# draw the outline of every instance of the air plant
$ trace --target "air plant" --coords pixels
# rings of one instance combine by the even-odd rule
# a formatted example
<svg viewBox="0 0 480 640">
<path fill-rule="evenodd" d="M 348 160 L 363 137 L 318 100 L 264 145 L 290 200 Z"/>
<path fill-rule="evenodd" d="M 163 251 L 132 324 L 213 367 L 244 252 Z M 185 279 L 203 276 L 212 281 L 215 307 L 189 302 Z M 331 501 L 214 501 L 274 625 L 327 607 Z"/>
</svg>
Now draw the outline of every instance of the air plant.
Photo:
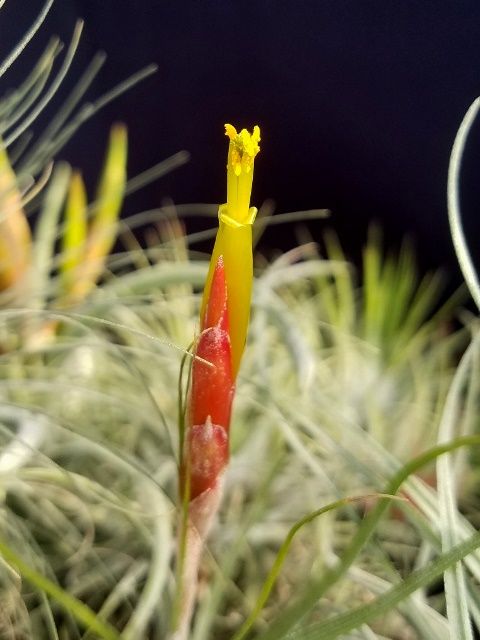
<svg viewBox="0 0 480 640">
<path fill-rule="evenodd" d="M 32 241 L 32 232 L 21 201 L 17 179 L 4 149 L 2 175 L 5 188 L 0 203 L 4 217 L 0 231 L 3 260 L 0 270 L 1 291 L 6 304 L 15 304 L 19 306 L 36 306 L 40 309 L 64 310 L 81 304 L 103 273 L 107 256 L 115 241 L 126 182 L 127 134 L 124 125 L 116 125 L 112 130 L 97 197 L 89 212 L 84 184 L 80 172 L 76 171 L 72 173 L 66 165 L 60 165 L 54 174 L 47 190 L 37 233 L 55 234 L 62 208 L 65 208 L 62 241 L 62 254 L 58 257 L 60 278 L 52 278 L 46 260 L 56 261 L 53 244 L 55 236 L 51 237 L 50 255 L 46 255 L 35 247 Z M 24 326 L 20 333 L 29 348 L 40 349 L 51 339 L 61 324 L 58 318 L 37 321 Z"/>
<path fill-rule="evenodd" d="M 53 162 L 54 156 L 85 121 L 119 95 L 155 71 L 155 65 L 149 65 L 97 99 L 83 105 L 81 101 L 105 61 L 104 53 L 95 56 L 72 91 L 40 134 L 34 137 L 30 128 L 50 104 L 67 75 L 78 47 L 84 24 L 78 20 L 64 59 L 59 68 L 55 69 L 63 45 L 57 37 L 52 39 L 38 61 L 18 89 L 9 92 L 0 102 L 0 303 L 5 312 L 5 320 L 0 330 L 0 349 L 2 353 L 16 352 L 19 362 L 36 362 L 65 328 L 65 314 L 81 307 L 105 273 L 106 258 L 113 246 L 119 230 L 119 216 L 125 195 L 186 160 L 185 154 L 178 154 L 128 182 L 126 177 L 127 135 L 125 125 L 112 126 L 105 162 L 95 199 L 88 204 L 81 173 L 62 162 Z M 33 448 L 43 437 L 42 420 L 32 436 L 31 420 L 18 422 L 16 439 L 11 446 L 16 450 L 23 449 L 23 455 L 18 457 L 18 464 L 30 457 Z M 53 3 L 48 0 L 32 26 L 1 66 L 1 74 L 7 73 L 41 26 Z M 66 334 L 75 339 L 70 324 Z"/>
<path fill-rule="evenodd" d="M 439 276 L 417 277 L 412 250 L 404 247 L 398 257 L 384 252 L 375 232 L 367 239 L 362 270 L 349 264 L 334 235 L 326 236 L 326 257 L 310 242 L 270 261 L 258 260 L 253 281 L 252 312 L 247 349 L 243 350 L 250 310 L 251 258 L 250 234 L 253 215 L 243 203 L 240 213 L 230 206 L 237 173 L 228 174 L 227 197 L 230 207 L 220 209 L 220 227 L 210 265 L 193 251 L 198 234 L 185 234 L 181 217 L 193 211 L 212 213 L 212 207 L 168 206 L 116 222 L 115 231 L 131 242 L 127 251 L 109 255 L 114 215 L 100 216 L 103 186 L 89 205 L 79 174 L 49 161 L 90 112 L 81 109 L 66 123 L 83 92 L 77 91 L 39 141 L 15 149 L 41 107 L 53 98 L 57 81 L 42 95 L 59 53 L 58 41 L 52 41 L 25 85 L 2 102 L 1 196 L 8 214 L 0 217 L 2 287 L 0 381 L 0 637 L 4 640 L 51 640 L 96 637 L 108 640 L 166 640 L 174 628 L 193 640 L 254 638 L 258 640 L 360 638 L 373 639 L 470 640 L 479 625 L 480 537 L 466 513 L 479 517 L 474 488 L 477 476 L 467 447 L 478 446 L 477 417 L 480 360 L 477 320 L 462 314 L 463 328 L 452 328 L 458 297 L 438 309 Z M 458 177 L 463 145 L 479 103 L 475 103 L 462 126 L 452 156 L 449 187 L 452 230 L 470 290 L 479 296 L 459 226 Z M 152 174 L 113 188 L 110 209 Z M 129 229 L 153 221 L 147 246 L 135 245 Z M 113 143 L 124 167 L 126 142 L 123 130 L 113 129 Z M 50 7 L 49 1 L 27 38 L 0 68 L 4 72 L 24 47 Z M 78 26 L 57 80 L 65 74 L 79 38 Z M 225 234 L 246 233 L 242 251 Z M 227 129 L 233 158 L 240 142 L 232 129 Z M 184 154 L 154 170 L 157 174 L 185 160 Z M 41 213 L 32 234 L 29 213 L 37 205 Z M 389 512 L 390 495 L 400 492 L 404 498 Z M 90 250 L 97 260 L 88 270 L 82 263 Z M 85 89 L 100 63 L 98 58 L 81 86 Z M 228 429 L 234 387 L 235 397 L 233 429 Z M 183 361 L 185 374 L 178 394 L 176 382 Z M 183 428 L 177 438 L 179 400 Z M 270 222 L 259 216 L 252 231 Z M 375 493 L 374 502 L 356 498 Z M 53 324 L 47 339 L 40 329 Z M 197 555 L 191 550 L 197 530 Z"/>
</svg>

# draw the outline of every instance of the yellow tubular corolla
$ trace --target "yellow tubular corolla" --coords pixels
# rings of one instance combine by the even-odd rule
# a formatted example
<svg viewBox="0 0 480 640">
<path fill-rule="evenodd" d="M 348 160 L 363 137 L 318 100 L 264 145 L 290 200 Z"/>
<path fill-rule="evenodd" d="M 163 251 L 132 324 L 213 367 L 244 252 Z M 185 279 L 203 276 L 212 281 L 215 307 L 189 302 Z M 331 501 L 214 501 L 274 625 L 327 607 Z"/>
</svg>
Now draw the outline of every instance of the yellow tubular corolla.
<svg viewBox="0 0 480 640">
<path fill-rule="evenodd" d="M 252 253 L 252 227 L 257 211 L 254 207 L 250 208 L 250 201 L 255 157 L 259 151 L 260 133 L 259 127 L 255 126 L 251 135 L 245 128 L 238 133 L 232 125 L 226 123 L 225 128 L 226 134 L 230 140 L 229 144 L 227 170 L 227 203 L 219 207 L 219 227 L 211 259 L 201 307 L 201 318 L 203 319 L 210 292 L 212 277 L 219 256 L 223 255 L 227 290 L 227 298 L 232 356 L 233 377 L 237 375 L 245 344 L 249 320 L 253 274 Z"/>
</svg>

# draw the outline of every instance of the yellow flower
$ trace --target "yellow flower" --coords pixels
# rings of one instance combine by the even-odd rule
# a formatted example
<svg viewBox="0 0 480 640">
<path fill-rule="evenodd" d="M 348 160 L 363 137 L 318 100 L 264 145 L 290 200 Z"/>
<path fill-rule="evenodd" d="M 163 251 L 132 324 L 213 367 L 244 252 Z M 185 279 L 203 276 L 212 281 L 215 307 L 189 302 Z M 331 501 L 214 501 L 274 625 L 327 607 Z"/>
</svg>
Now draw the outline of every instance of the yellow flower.
<svg viewBox="0 0 480 640">
<path fill-rule="evenodd" d="M 219 227 L 212 255 L 201 307 L 201 317 L 203 321 L 214 271 L 219 256 L 223 256 L 226 281 L 232 355 L 232 363 L 233 377 L 237 375 L 245 343 L 249 320 L 253 274 L 252 251 L 252 227 L 257 211 L 254 207 L 250 208 L 250 203 L 255 157 L 259 151 L 260 133 L 259 127 L 255 126 L 251 134 L 244 128 L 238 133 L 232 125 L 226 123 L 225 128 L 229 141 L 227 169 L 227 203 L 219 207 Z"/>
</svg>

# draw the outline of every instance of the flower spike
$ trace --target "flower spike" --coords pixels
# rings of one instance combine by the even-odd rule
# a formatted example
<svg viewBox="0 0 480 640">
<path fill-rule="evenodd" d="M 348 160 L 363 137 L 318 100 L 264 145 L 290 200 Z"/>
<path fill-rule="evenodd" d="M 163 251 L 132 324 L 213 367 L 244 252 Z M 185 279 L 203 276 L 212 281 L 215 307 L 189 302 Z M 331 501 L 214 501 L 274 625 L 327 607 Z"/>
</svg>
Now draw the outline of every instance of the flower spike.
<svg viewBox="0 0 480 640">
<path fill-rule="evenodd" d="M 221 503 L 224 470 L 229 458 L 229 427 L 236 380 L 248 329 L 253 272 L 252 259 L 252 226 L 257 210 L 250 207 L 250 201 L 255 157 L 259 151 L 260 131 L 256 125 L 251 134 L 244 128 L 238 133 L 232 125 L 226 124 L 225 128 L 229 141 L 227 168 L 227 203 L 219 207 L 219 227 L 210 263 L 200 311 L 200 334 L 195 347 L 188 404 L 185 439 L 181 435 L 180 494 L 182 505 L 182 519 L 179 538 L 178 571 L 179 577 L 177 614 L 174 621 L 175 634 L 171 640 L 186 640 L 195 603 L 199 564 L 203 546 Z"/>
<path fill-rule="evenodd" d="M 244 128 L 238 133 L 232 125 L 226 124 L 225 128 L 229 141 L 227 168 L 227 203 L 219 208 L 219 227 L 211 260 L 200 311 L 200 326 L 201 332 L 196 345 L 192 373 L 185 450 L 182 454 L 181 474 L 181 494 L 185 493 L 185 473 L 190 475 L 190 500 L 215 485 L 228 461 L 228 434 L 235 381 L 244 347 L 249 320 L 251 292 L 253 275 L 252 258 L 252 225 L 257 209 L 250 209 L 250 198 L 255 157 L 259 151 L 260 131 L 258 126 L 254 127 L 252 135 Z"/>
</svg>

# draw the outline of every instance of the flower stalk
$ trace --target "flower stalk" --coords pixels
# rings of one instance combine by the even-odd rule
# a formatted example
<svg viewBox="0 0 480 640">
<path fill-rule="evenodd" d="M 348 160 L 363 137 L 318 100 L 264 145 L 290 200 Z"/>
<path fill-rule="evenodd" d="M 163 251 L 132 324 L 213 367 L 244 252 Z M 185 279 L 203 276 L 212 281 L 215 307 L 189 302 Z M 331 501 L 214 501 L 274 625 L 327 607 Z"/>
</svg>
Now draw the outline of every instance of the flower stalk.
<svg viewBox="0 0 480 640">
<path fill-rule="evenodd" d="M 229 142 L 227 166 L 227 202 L 219 207 L 219 226 L 211 259 L 200 310 L 200 334 L 195 346 L 186 418 L 186 428 L 180 466 L 180 499 L 183 506 L 178 558 L 179 571 L 178 600 L 178 613 L 175 622 L 175 640 L 183 640 L 187 637 L 196 598 L 198 571 L 202 550 L 221 503 L 224 472 L 228 463 L 230 420 L 236 380 L 246 340 L 249 321 L 253 271 L 252 246 L 252 226 L 257 210 L 249 207 L 255 157 L 259 151 L 260 131 L 257 125 L 250 134 L 245 128 L 238 133 L 232 125 L 226 124 L 225 129 Z"/>
</svg>

